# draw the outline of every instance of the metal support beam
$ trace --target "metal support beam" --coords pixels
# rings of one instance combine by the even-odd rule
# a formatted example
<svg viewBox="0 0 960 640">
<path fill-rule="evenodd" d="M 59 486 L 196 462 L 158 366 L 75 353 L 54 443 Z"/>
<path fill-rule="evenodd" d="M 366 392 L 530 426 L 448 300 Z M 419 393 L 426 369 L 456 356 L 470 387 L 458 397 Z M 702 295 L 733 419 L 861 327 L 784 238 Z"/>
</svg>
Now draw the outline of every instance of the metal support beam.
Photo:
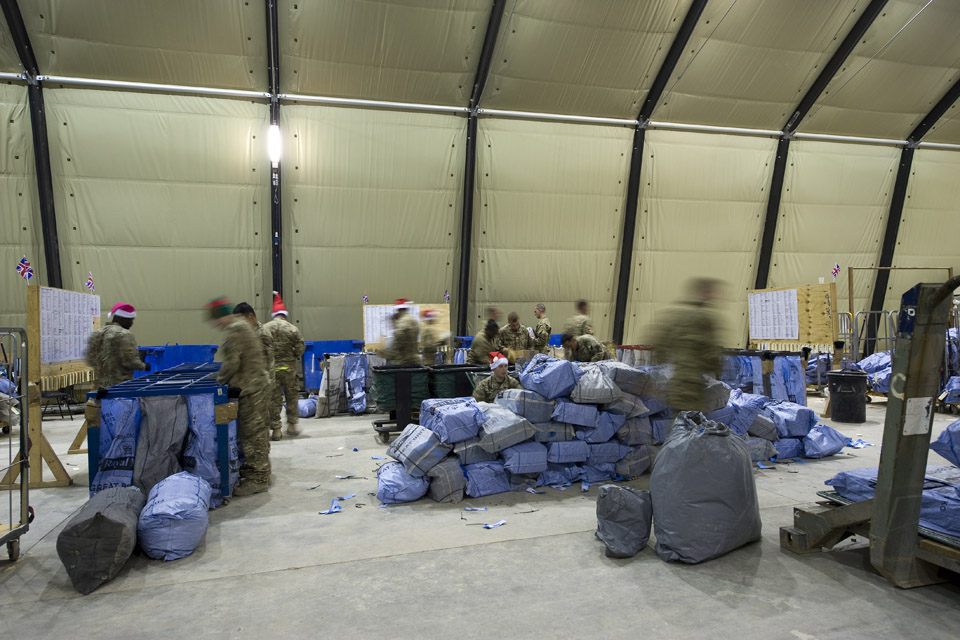
<svg viewBox="0 0 960 640">
<path fill-rule="evenodd" d="M 783 133 L 779 138 L 768 198 L 756 274 L 755 289 L 766 289 L 777 227 L 777 223 L 791 137 Z"/>
<path fill-rule="evenodd" d="M 63 286 L 51 167 L 44 104 L 41 84 L 38 79 L 39 71 L 18 4 L 16 0 L 0 0 L 0 5 L 26 75 L 36 170 L 47 283 L 51 287 L 59 288 Z"/>
<path fill-rule="evenodd" d="M 495 51 L 497 39 L 507 0 L 494 0 L 489 17 L 469 103 L 465 152 L 463 195 L 461 211 L 461 228 L 459 250 L 460 255 L 458 274 L 456 325 L 457 335 L 467 335 L 467 319 L 469 300 L 470 274 L 472 259 L 472 239 L 475 175 L 477 144 L 477 125 L 478 111 Z"/>
<path fill-rule="evenodd" d="M 273 290 L 283 295 L 282 227 L 281 186 L 281 162 L 271 163 L 271 258 Z M 268 84 L 270 97 L 270 125 L 279 125 L 279 112 L 280 108 L 278 11 L 277 0 L 266 0 L 267 21 Z"/>
<path fill-rule="evenodd" d="M 613 323 L 613 341 L 617 344 L 622 344 L 624 332 L 629 287 L 632 274 L 633 250 L 646 126 L 662 96 L 669 80 L 707 4 L 707 0 L 694 0 L 689 9 L 654 80 L 638 115 L 639 125 L 635 128 L 633 140 L 621 238 L 620 257 Z"/>
</svg>

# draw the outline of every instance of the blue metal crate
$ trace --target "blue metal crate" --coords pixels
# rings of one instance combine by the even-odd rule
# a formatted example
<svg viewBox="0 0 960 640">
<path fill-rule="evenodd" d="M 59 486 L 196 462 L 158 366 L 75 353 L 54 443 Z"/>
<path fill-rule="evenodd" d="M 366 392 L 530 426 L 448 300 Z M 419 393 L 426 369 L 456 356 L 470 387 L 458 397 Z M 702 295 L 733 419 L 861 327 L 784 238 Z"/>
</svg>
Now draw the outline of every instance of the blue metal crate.
<svg viewBox="0 0 960 640">
<path fill-rule="evenodd" d="M 326 341 L 306 341 L 304 353 L 302 359 L 305 388 L 309 390 L 319 389 L 322 376 L 321 362 L 325 359 L 323 354 L 356 353 L 362 352 L 364 345 L 363 340 L 328 340 Z"/>
<path fill-rule="evenodd" d="M 134 371 L 134 378 L 144 377 L 152 373 L 171 369 L 185 363 L 212 363 L 219 345 L 193 345 L 167 344 L 160 346 L 140 346 L 139 350 L 144 361 L 151 365 L 151 372 L 141 371 Z"/>
</svg>

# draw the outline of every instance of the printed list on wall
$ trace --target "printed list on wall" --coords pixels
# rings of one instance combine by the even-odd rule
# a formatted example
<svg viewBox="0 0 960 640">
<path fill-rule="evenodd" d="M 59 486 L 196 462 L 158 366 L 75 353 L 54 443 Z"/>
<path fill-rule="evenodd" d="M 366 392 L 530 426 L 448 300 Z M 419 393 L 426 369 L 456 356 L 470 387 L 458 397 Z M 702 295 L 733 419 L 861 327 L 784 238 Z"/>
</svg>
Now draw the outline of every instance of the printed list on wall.
<svg viewBox="0 0 960 640">
<path fill-rule="evenodd" d="M 50 363 L 84 359 L 86 351 L 88 338 L 94 329 L 95 321 L 100 315 L 100 297 L 95 295 L 44 287 L 40 287 L 41 363 Z"/>
<path fill-rule="evenodd" d="M 798 297 L 796 289 L 773 291 L 751 292 L 748 296 L 749 319 L 750 340 L 799 340 L 799 320 Z"/>
</svg>

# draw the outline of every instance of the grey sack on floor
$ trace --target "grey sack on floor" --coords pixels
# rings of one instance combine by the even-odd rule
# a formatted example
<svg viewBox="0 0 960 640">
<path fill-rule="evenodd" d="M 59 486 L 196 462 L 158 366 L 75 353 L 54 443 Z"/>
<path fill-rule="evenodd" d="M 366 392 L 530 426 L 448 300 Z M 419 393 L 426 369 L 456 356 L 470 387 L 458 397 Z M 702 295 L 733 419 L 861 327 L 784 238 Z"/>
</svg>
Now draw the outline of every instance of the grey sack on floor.
<svg viewBox="0 0 960 640">
<path fill-rule="evenodd" d="M 133 484 L 138 487 L 147 495 L 159 481 L 182 471 L 179 458 L 188 429 L 188 415 L 186 399 L 182 396 L 155 396 L 140 398 L 141 420 L 134 465 Z"/>
<path fill-rule="evenodd" d="M 650 538 L 651 522 L 653 513 L 651 495 L 649 491 L 614 485 L 602 485 L 599 490 L 596 510 L 598 525 L 596 535 L 605 544 L 607 557 L 626 558 L 632 557 L 646 546 Z"/>
<path fill-rule="evenodd" d="M 457 503 L 463 499 L 466 479 L 456 456 L 448 456 L 429 471 L 427 475 L 430 479 L 428 494 L 431 498 L 438 502 Z"/>
<path fill-rule="evenodd" d="M 85 595 L 116 576 L 129 558 L 137 544 L 137 526 L 139 515 L 146 502 L 146 496 L 137 487 L 113 487 L 102 490 L 87 502 L 58 535 L 56 546 L 58 555 L 75 589 Z"/>
<path fill-rule="evenodd" d="M 761 538 L 761 524 L 758 500 L 750 456 L 746 444 L 724 425 L 715 423 L 694 412 L 683 412 L 678 416 L 666 442 L 657 456 L 650 482 L 655 518 L 655 531 L 658 555 L 667 562 L 699 563 L 716 557 Z"/>
</svg>

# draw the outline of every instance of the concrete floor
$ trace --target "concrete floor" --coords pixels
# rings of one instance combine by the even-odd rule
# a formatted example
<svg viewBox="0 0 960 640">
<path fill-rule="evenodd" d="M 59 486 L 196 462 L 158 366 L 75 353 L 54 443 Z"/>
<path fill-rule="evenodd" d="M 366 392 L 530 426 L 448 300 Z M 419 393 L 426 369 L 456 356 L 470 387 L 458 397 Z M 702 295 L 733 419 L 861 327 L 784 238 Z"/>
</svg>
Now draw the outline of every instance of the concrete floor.
<svg viewBox="0 0 960 640">
<path fill-rule="evenodd" d="M 648 548 L 629 561 L 608 559 L 594 536 L 596 485 L 584 494 L 577 487 L 543 494 L 510 493 L 465 502 L 490 508 L 488 512 L 463 512 L 463 505 L 437 504 L 427 498 L 412 504 L 377 509 L 375 471 L 385 447 L 374 440 L 369 416 L 302 421 L 306 434 L 272 444 L 274 484 L 269 493 L 235 500 L 212 513 L 205 540 L 192 556 L 167 564 L 135 555 L 116 579 L 84 598 L 73 590 L 55 552 L 56 537 L 65 520 L 86 501 L 86 456 L 61 456 L 76 485 L 30 492 L 38 517 L 23 540 L 24 557 L 13 565 L 0 558 L 0 638 L 47 638 L 92 635 L 98 638 L 301 638 L 445 637 L 564 638 L 777 638 L 960 638 L 960 582 L 903 591 L 893 587 L 871 569 L 863 541 L 842 550 L 802 557 L 779 550 L 779 526 L 791 523 L 793 506 L 814 501 L 825 480 L 841 470 L 877 465 L 885 404 L 869 405 L 866 425 L 840 426 L 841 432 L 879 445 L 804 464 L 778 465 L 776 471 L 756 471 L 764 528 L 762 541 L 698 566 L 666 565 Z M 65 451 L 81 422 L 52 419 L 43 426 L 56 451 Z M 357 493 L 336 515 L 318 515 L 334 497 Z M 492 531 L 470 525 L 501 520 L 508 524 Z M 937 415 L 934 436 L 953 420 L 949 416 Z M 333 476 L 353 473 L 357 478 L 336 481 Z M 649 475 L 631 484 L 646 489 Z M 823 401 L 811 398 L 810 405 L 819 412 Z M 931 462 L 944 462 L 931 452 Z"/>
</svg>

